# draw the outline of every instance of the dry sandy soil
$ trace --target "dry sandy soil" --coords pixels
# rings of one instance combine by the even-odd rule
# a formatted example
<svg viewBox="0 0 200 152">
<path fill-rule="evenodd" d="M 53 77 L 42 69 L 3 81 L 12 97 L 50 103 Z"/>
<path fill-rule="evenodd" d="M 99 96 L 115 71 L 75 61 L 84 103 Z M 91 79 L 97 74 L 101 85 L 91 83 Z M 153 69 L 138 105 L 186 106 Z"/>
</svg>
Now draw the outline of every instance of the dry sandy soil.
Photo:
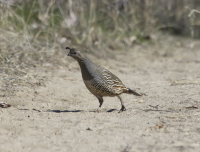
<svg viewBox="0 0 200 152">
<path fill-rule="evenodd" d="M 12 105 L 10 108 L 0 108 L 0 152 L 25 152 L 29 151 L 34 152 L 60 151 L 81 152 L 103 152 L 135 152 L 139 151 L 144 152 L 170 152 L 179 152 L 200 151 L 200 44 L 198 40 L 180 38 L 163 36 L 159 38 L 158 42 L 149 44 L 136 45 L 128 51 L 118 51 L 113 57 L 105 58 L 100 58 L 90 55 L 88 55 L 93 61 L 109 70 L 115 74 L 129 87 L 147 95 L 139 98 L 135 96 L 126 94 L 122 95 L 127 111 L 118 113 L 121 107 L 118 97 L 108 98 L 104 98 L 104 102 L 101 113 L 95 112 L 99 104 L 97 99 L 88 91 L 83 83 L 79 67 L 76 61 L 67 56 L 67 50 L 63 57 L 66 61 L 65 66 L 53 66 L 49 64 L 45 64 L 42 66 L 30 67 L 29 72 L 24 72 L 25 76 L 21 78 L 15 78 L 8 76 L 5 80 L 2 73 L 0 84 L 1 87 L 0 92 L 1 93 L 0 102 L 6 102 Z M 101 53 L 105 56 L 105 52 Z"/>
</svg>

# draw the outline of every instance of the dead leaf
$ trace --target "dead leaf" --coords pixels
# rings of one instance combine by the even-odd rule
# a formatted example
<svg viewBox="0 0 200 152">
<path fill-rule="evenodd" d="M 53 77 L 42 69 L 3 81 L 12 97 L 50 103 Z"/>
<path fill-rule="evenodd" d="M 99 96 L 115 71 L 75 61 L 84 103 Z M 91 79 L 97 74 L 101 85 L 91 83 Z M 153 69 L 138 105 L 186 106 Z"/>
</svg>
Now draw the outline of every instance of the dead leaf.
<svg viewBox="0 0 200 152">
<path fill-rule="evenodd" d="M 159 124 L 154 127 L 156 129 L 160 129 L 164 127 L 164 125 L 163 124 Z"/>
<path fill-rule="evenodd" d="M 5 108 L 11 107 L 11 105 L 4 102 L 0 102 L 0 107 Z"/>
</svg>

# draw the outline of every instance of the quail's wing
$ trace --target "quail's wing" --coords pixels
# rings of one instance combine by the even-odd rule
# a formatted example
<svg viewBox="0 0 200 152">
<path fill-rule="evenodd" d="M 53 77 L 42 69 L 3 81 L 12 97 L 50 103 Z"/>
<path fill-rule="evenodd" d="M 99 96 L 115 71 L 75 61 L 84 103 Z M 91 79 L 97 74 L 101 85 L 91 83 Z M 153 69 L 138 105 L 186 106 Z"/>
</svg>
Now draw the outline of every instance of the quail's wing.
<svg viewBox="0 0 200 152">
<path fill-rule="evenodd" d="M 107 84 L 111 86 L 112 86 L 113 89 L 116 89 L 117 92 L 117 90 L 119 91 L 126 87 L 118 77 L 113 74 L 109 71 L 101 67 L 99 68 L 98 68 L 97 72 L 99 76 L 101 79 L 102 80 Z"/>
</svg>

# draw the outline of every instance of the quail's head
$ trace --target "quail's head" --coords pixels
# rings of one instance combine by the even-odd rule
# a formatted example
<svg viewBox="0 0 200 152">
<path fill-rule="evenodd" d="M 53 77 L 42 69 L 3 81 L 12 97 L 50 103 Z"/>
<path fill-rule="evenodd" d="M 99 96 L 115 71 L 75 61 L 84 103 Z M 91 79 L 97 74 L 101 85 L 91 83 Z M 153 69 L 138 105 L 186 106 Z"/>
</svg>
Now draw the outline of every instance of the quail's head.
<svg viewBox="0 0 200 152">
<path fill-rule="evenodd" d="M 84 59 L 85 57 L 82 53 L 73 48 L 66 47 L 66 49 L 70 49 L 70 51 L 68 55 L 69 56 L 70 56 L 78 61 L 80 61 Z"/>
</svg>

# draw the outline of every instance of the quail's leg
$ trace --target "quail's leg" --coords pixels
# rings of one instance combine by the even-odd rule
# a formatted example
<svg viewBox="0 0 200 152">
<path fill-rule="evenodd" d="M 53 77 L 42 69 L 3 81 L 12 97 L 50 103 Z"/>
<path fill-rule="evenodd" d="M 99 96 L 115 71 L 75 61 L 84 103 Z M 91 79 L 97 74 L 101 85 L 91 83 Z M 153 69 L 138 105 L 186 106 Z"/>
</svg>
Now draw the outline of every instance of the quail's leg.
<svg viewBox="0 0 200 152">
<path fill-rule="evenodd" d="M 126 111 L 126 109 L 123 102 L 121 97 L 118 95 L 117 97 L 120 99 L 121 105 L 122 106 L 119 112 Z"/>
<path fill-rule="evenodd" d="M 99 101 L 99 106 L 97 110 L 97 112 L 101 112 L 101 107 L 103 103 L 103 98 L 100 96 L 97 97 Z"/>
</svg>

